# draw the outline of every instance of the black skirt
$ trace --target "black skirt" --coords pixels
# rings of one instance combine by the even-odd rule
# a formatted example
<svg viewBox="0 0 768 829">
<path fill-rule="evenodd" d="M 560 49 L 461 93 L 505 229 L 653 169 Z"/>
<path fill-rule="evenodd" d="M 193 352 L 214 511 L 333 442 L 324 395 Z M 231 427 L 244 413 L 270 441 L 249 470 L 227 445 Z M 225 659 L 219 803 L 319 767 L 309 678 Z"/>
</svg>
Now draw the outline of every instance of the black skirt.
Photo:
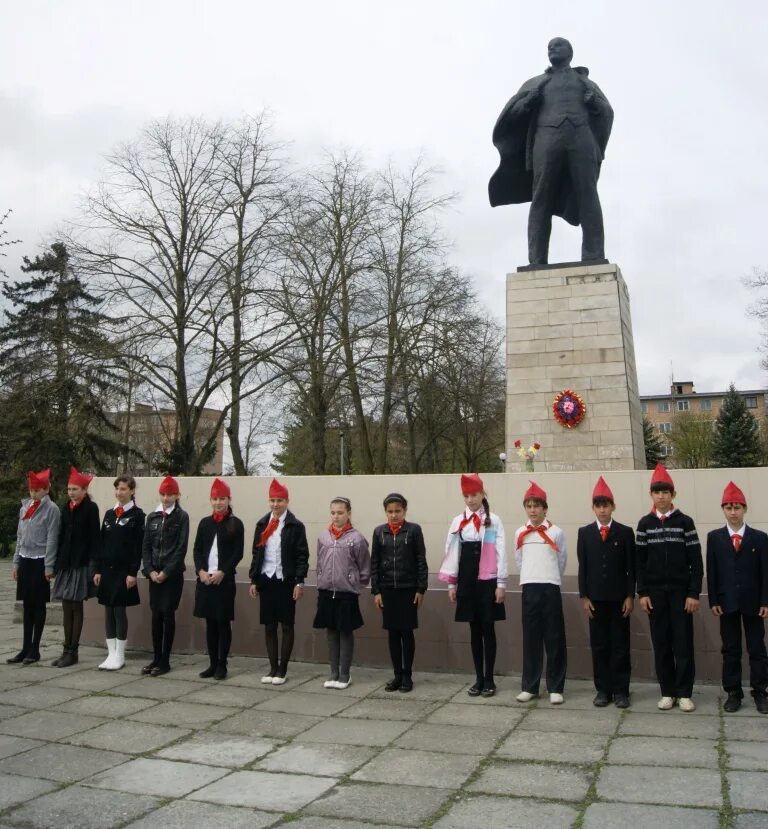
<svg viewBox="0 0 768 829">
<path fill-rule="evenodd" d="M 383 605 L 383 628 L 387 630 L 412 630 L 418 628 L 418 610 L 414 602 L 416 588 L 381 588 L 381 594 Z"/>
<path fill-rule="evenodd" d="M 260 617 L 260 623 L 264 625 L 283 624 L 292 626 L 295 622 L 295 607 L 296 603 L 293 598 L 294 583 L 278 579 L 274 577 L 267 577 L 262 574 L 259 578 L 257 586 L 259 595 Z"/>
<path fill-rule="evenodd" d="M 234 577 L 217 585 L 204 585 L 198 580 L 196 586 L 193 616 L 200 618 L 208 618 L 220 621 L 233 621 L 235 616 L 234 612 L 236 589 Z"/>
<path fill-rule="evenodd" d="M 164 613 L 175 612 L 179 605 L 183 591 L 184 581 L 183 573 L 177 575 L 159 584 L 150 580 L 149 587 L 149 595 L 150 607 L 152 611 Z"/>
<path fill-rule="evenodd" d="M 25 602 L 32 605 L 41 605 L 50 601 L 50 584 L 45 577 L 45 558 L 26 558 L 21 556 L 17 567 L 16 600 Z"/>
<path fill-rule="evenodd" d="M 344 591 L 319 590 L 317 610 L 313 624 L 314 628 L 324 628 L 347 633 L 362 627 L 364 623 L 359 607 L 359 597 L 356 593 Z"/>
<path fill-rule="evenodd" d="M 471 585 L 458 592 L 455 615 L 455 622 L 475 622 L 483 624 L 505 620 L 506 616 L 504 603 L 495 603 L 495 592 L 497 585 L 497 579 L 477 580 Z"/>
<path fill-rule="evenodd" d="M 129 575 L 126 570 L 114 568 L 106 568 L 101 574 L 100 583 L 97 588 L 97 596 L 99 604 L 114 607 L 125 607 L 139 605 L 140 601 L 138 587 L 126 588 L 126 579 Z"/>
</svg>

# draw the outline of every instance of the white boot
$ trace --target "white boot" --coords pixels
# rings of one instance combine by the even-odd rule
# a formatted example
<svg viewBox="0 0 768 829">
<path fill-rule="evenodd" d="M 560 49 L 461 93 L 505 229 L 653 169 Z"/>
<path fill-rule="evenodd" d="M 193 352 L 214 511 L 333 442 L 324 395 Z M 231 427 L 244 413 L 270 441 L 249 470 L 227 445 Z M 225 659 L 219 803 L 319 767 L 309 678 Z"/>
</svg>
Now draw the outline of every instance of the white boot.
<svg viewBox="0 0 768 829">
<path fill-rule="evenodd" d="M 115 639 L 115 651 L 111 663 L 107 666 L 107 670 L 118 670 L 125 666 L 125 656 L 126 640 Z"/>
<path fill-rule="evenodd" d="M 99 664 L 98 668 L 104 670 L 110 670 L 112 662 L 114 661 L 114 656 L 116 649 L 117 639 L 106 639 L 106 643 L 108 651 L 108 656 L 103 662 Z"/>
</svg>

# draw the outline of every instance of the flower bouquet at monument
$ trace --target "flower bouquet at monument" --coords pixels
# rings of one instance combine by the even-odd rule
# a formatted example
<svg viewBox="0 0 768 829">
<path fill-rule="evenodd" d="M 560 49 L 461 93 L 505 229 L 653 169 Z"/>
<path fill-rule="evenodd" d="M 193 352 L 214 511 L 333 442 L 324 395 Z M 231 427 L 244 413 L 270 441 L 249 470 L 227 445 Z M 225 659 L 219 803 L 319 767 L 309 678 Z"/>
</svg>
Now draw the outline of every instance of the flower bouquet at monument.
<svg viewBox="0 0 768 829">
<path fill-rule="evenodd" d="M 537 442 L 535 442 L 530 446 L 526 448 L 522 446 L 522 441 L 518 439 L 515 441 L 514 445 L 518 455 L 525 463 L 525 472 L 534 472 L 534 459 L 542 446 Z"/>
</svg>

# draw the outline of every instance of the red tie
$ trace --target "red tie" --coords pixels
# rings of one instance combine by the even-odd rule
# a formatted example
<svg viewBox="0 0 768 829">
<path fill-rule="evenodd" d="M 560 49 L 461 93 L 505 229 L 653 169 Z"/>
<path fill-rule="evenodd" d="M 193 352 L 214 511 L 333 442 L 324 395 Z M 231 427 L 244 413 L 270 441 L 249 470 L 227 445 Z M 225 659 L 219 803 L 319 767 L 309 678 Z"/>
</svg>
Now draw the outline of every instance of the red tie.
<svg viewBox="0 0 768 829">
<path fill-rule="evenodd" d="M 735 552 L 739 552 L 742 540 L 741 535 L 735 533 L 732 537 L 733 544 Z"/>
<path fill-rule="evenodd" d="M 279 525 L 279 519 L 273 515 L 270 520 L 267 526 L 261 535 L 257 546 L 263 547 Z"/>
<path fill-rule="evenodd" d="M 600 532 L 603 543 L 604 542 L 608 539 L 607 538 L 609 531 L 609 526 L 600 526 Z"/>
<path fill-rule="evenodd" d="M 33 501 L 33 503 L 28 507 L 23 516 L 21 520 L 27 520 L 31 518 L 35 513 L 39 507 L 42 501 Z"/>
<path fill-rule="evenodd" d="M 117 506 L 115 509 L 115 516 L 118 521 L 121 518 L 124 513 L 124 508 L 121 506 Z"/>
</svg>

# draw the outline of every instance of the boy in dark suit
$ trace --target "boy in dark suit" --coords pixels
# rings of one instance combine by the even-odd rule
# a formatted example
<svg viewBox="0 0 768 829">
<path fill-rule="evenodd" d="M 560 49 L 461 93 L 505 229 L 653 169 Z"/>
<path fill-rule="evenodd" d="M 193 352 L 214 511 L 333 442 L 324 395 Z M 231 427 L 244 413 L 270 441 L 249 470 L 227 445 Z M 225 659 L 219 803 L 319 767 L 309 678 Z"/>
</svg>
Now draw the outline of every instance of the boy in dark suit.
<svg viewBox="0 0 768 829">
<path fill-rule="evenodd" d="M 719 618 L 723 657 L 722 684 L 728 696 L 723 709 L 730 714 L 739 710 L 743 696 L 741 681 L 742 642 L 741 629 L 743 625 L 750 662 L 750 682 L 757 711 L 768 714 L 768 657 L 766 653 L 764 620 L 768 615 L 768 534 L 745 525 L 746 500 L 742 492 L 733 482 L 729 482 L 722 495 L 722 507 L 727 522 L 724 527 L 709 532 L 707 538 L 707 574 L 709 601 L 713 615 Z"/>
<path fill-rule="evenodd" d="M 589 620 L 590 642 L 592 650 L 594 682 L 597 693 L 593 701 L 595 707 L 605 707 L 613 700 L 617 708 L 629 708 L 629 684 L 631 668 L 630 651 L 630 615 L 633 611 L 635 590 L 635 541 L 632 529 L 611 519 L 615 508 L 614 495 L 601 475 L 592 493 L 592 508 L 597 520 L 579 529 L 577 545 L 579 592 L 585 612 Z"/>
</svg>

